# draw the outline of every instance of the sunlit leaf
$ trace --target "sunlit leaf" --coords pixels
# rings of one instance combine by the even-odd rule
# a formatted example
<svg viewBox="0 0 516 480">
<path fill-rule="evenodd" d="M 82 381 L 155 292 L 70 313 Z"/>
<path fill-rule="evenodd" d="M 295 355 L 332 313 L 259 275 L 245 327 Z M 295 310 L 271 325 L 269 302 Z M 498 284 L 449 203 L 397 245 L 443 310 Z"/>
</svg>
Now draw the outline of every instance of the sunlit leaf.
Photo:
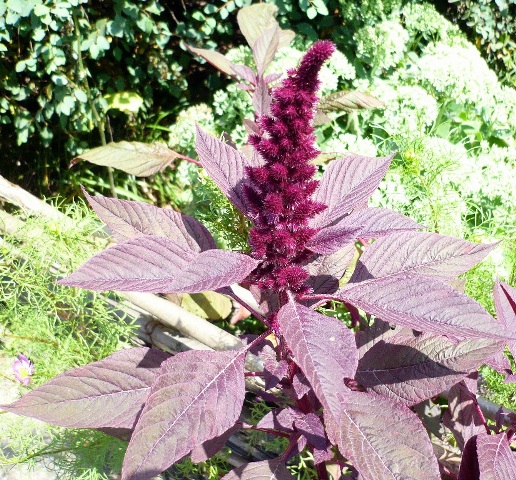
<svg viewBox="0 0 516 480">
<path fill-rule="evenodd" d="M 245 394 L 244 365 L 245 351 L 203 351 L 182 352 L 164 362 L 151 390 L 150 394 L 136 426 L 126 453 L 122 474 L 122 480 L 149 480 L 205 442 L 221 435 L 234 426 L 240 416 Z"/>
<path fill-rule="evenodd" d="M 144 235 L 151 235 L 167 237 L 184 247 L 198 252 L 217 248 L 215 241 L 206 228 L 198 221 L 192 217 L 180 213 L 171 209 L 159 208 L 149 204 L 106 197 L 100 195 L 90 196 L 84 191 L 85 196 L 97 214 L 110 228 L 115 238 L 119 242 Z"/>
<path fill-rule="evenodd" d="M 198 253 L 185 248 L 165 237 L 149 236 L 140 236 L 108 248 L 93 257 L 67 277 L 58 282 L 63 285 L 72 286 L 93 290 L 114 290 L 159 293 L 197 293 L 224 287 L 243 280 L 257 266 L 257 261 L 246 255 L 230 251 L 220 250 L 209 250 Z"/>
<path fill-rule="evenodd" d="M 372 96 L 361 92 L 344 90 L 327 95 L 321 98 L 317 109 L 325 113 L 337 111 L 351 112 L 357 110 L 364 109 L 381 108 L 385 106 L 383 102 Z"/>
<path fill-rule="evenodd" d="M 439 470 L 430 440 L 419 419 L 408 407 L 371 392 L 349 391 L 343 400 L 340 412 L 331 411 L 332 418 L 325 412 L 326 426 L 330 431 L 343 455 L 350 460 L 365 480 L 440 480 Z"/>
<path fill-rule="evenodd" d="M 75 428 L 92 428 L 109 427 L 119 429 L 129 429 L 133 428 L 147 398 L 160 366 L 170 355 L 159 350 L 142 347 L 122 350 L 102 360 L 62 373 L 27 394 L 19 400 L 10 405 L 4 405 L 0 407 L 13 413 L 38 419 L 59 426 Z"/>
<path fill-rule="evenodd" d="M 313 222 L 315 226 L 323 227 L 330 224 L 366 203 L 369 198 L 376 189 L 383 178 L 394 156 L 376 158 L 354 155 L 332 161 L 328 166 L 314 195 L 315 200 L 329 206 Z"/>
<path fill-rule="evenodd" d="M 180 154 L 170 149 L 166 145 L 157 142 L 150 144 L 138 142 L 130 142 L 123 141 L 119 142 L 112 142 L 104 146 L 97 147 L 82 154 L 75 158 L 72 164 L 74 164 L 81 160 L 85 160 L 98 165 L 112 167 L 133 175 L 143 177 L 150 176 L 163 170 L 170 165 L 171 162 L 180 156 Z"/>
<path fill-rule="evenodd" d="M 220 480 L 295 480 L 295 479 L 286 467 L 285 463 L 279 457 L 272 460 L 267 460 L 258 462 L 246 463 L 228 473 Z"/>
</svg>

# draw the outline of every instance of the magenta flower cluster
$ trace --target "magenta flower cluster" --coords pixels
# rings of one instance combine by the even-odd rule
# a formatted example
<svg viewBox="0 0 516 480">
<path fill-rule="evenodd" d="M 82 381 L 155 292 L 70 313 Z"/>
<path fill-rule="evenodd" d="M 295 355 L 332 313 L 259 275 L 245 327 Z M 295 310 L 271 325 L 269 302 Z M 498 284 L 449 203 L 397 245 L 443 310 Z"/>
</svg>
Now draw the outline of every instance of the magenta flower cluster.
<svg viewBox="0 0 516 480">
<path fill-rule="evenodd" d="M 17 358 L 13 364 L 13 372 L 15 377 L 18 381 L 24 385 L 28 385 L 30 383 L 32 375 L 34 374 L 34 366 L 32 362 L 23 354 L 19 354 Z"/>
<path fill-rule="evenodd" d="M 288 72 L 288 77 L 272 93 L 272 101 L 269 114 L 260 116 L 257 122 L 263 133 L 251 135 L 249 140 L 266 162 L 260 167 L 248 167 L 246 172 L 253 185 L 244 187 L 244 192 L 250 205 L 254 225 L 250 232 L 250 241 L 253 256 L 262 261 L 254 274 L 254 279 L 260 288 L 281 291 L 289 290 L 299 294 L 306 293 L 309 289 L 305 282 L 309 275 L 302 265 L 313 253 L 306 248 L 306 244 L 319 230 L 309 227 L 309 220 L 327 207 L 313 200 L 312 196 L 319 183 L 313 178 L 317 168 L 310 162 L 320 153 L 314 145 L 315 138 L 313 124 L 314 108 L 318 99 L 316 95 L 319 86 L 318 73 L 323 63 L 331 56 L 335 47 L 330 41 L 319 41 L 312 46 L 302 60 L 298 68 Z"/>
</svg>

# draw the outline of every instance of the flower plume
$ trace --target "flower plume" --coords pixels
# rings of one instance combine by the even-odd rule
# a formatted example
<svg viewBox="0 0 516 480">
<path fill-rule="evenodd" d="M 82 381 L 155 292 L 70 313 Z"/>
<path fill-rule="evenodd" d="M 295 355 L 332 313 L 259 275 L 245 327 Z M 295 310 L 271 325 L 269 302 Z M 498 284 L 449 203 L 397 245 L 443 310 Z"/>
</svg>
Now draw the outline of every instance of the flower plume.
<svg viewBox="0 0 516 480">
<path fill-rule="evenodd" d="M 290 71 L 287 78 L 272 93 L 270 113 L 260 117 L 257 122 L 262 132 L 250 136 L 249 140 L 265 161 L 264 166 L 247 168 L 247 174 L 252 183 L 243 190 L 251 207 L 254 226 L 250 232 L 250 240 L 254 257 L 262 261 L 255 273 L 255 280 L 261 288 L 292 291 L 296 293 L 305 293 L 308 289 L 305 282 L 309 275 L 301 265 L 312 253 L 305 246 L 318 230 L 308 227 L 308 220 L 324 210 L 326 206 L 313 200 L 312 196 L 319 183 L 313 178 L 317 168 L 310 162 L 320 153 L 314 145 L 315 138 L 313 125 L 314 109 L 318 99 L 316 93 L 319 87 L 318 73 L 322 65 L 331 55 L 336 47 L 330 41 L 319 41 L 313 45 L 303 58 L 298 68 Z"/>
</svg>

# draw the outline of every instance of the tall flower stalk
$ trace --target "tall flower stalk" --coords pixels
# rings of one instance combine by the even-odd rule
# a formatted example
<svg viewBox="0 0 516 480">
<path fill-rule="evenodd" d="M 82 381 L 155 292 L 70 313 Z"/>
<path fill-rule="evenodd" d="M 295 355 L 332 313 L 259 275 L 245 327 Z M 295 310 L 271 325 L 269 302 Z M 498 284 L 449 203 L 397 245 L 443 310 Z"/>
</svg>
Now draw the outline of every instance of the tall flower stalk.
<svg viewBox="0 0 516 480">
<path fill-rule="evenodd" d="M 336 47 L 329 41 L 319 41 L 307 52 L 298 68 L 290 71 L 280 87 L 273 90 L 270 113 L 261 116 L 257 122 L 263 133 L 250 135 L 249 141 L 265 161 L 263 166 L 247 167 L 246 172 L 252 184 L 244 187 L 244 193 L 250 206 L 250 212 L 254 225 L 250 232 L 250 241 L 253 257 L 261 261 L 254 274 L 254 279 L 260 288 L 280 292 L 290 291 L 298 294 L 307 293 L 309 289 L 306 283 L 309 273 L 301 266 L 313 253 L 305 246 L 318 230 L 309 226 L 309 220 L 325 209 L 326 205 L 313 200 L 312 195 L 320 183 L 313 178 L 317 168 L 311 162 L 320 153 L 314 144 L 315 138 L 313 124 L 314 110 L 318 99 L 316 93 L 319 87 L 318 73 L 322 65 L 331 55 Z"/>
</svg>

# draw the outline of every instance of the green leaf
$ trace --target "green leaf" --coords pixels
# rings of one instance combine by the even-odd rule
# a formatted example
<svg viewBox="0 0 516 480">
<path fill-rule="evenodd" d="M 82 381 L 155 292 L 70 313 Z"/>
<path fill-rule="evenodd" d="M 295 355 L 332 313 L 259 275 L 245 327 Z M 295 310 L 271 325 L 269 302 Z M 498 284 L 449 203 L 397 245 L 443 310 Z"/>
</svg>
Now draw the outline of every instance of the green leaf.
<svg viewBox="0 0 516 480">
<path fill-rule="evenodd" d="M 306 13 L 308 18 L 310 19 L 314 19 L 317 15 L 317 11 L 314 7 L 310 6 L 307 10 Z"/>
<path fill-rule="evenodd" d="M 107 103 L 109 109 L 116 109 L 128 113 L 137 113 L 143 104 L 143 98 L 135 92 L 126 91 L 123 91 L 112 94 L 108 94 L 103 96 Z"/>
<path fill-rule="evenodd" d="M 68 80 L 65 76 L 61 75 L 52 75 L 52 77 L 51 77 L 54 84 L 58 86 L 65 86 L 68 84 Z"/>
<path fill-rule="evenodd" d="M 323 15 L 325 15 L 324 16 L 329 14 L 329 12 L 325 3 L 323 0 L 312 0 L 312 3 L 313 5 L 316 9 L 318 14 Z"/>
<path fill-rule="evenodd" d="M 86 103 L 88 99 L 87 95 L 84 91 L 79 89 L 75 89 L 74 92 L 74 94 L 77 100 L 78 100 L 82 103 Z"/>
<path fill-rule="evenodd" d="M 189 294 L 183 294 L 180 296 L 181 300 L 181 307 L 203 318 L 213 321 L 224 320 L 230 315 L 232 308 L 232 303 L 229 298 L 214 291 L 210 291 L 206 292 Z"/>
<path fill-rule="evenodd" d="M 81 160 L 86 160 L 97 165 L 107 166 L 119 169 L 133 175 L 144 177 L 152 175 L 166 168 L 172 161 L 181 155 L 168 148 L 164 144 L 158 143 L 147 144 L 139 142 L 123 142 L 113 142 L 103 146 L 95 148 L 76 157 L 71 163 L 74 164 Z"/>
</svg>

